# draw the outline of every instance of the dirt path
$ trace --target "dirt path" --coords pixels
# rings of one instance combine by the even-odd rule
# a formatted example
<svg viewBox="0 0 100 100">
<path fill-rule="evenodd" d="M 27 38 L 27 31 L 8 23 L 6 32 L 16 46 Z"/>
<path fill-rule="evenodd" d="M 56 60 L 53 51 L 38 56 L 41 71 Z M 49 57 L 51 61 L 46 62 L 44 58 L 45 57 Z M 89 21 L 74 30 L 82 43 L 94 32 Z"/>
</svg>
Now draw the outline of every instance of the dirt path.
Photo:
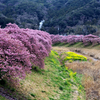
<svg viewBox="0 0 100 100">
<path fill-rule="evenodd" d="M 62 47 L 53 47 L 52 49 L 56 51 L 60 54 L 64 52 L 71 51 L 81 54 L 87 57 L 88 60 L 84 62 L 74 61 L 76 62 L 69 63 L 67 62 L 65 63 L 66 65 L 69 69 L 73 69 L 73 71 L 78 72 L 76 73 L 83 74 L 84 76 L 82 82 L 83 86 L 84 85 L 86 92 L 86 100 L 100 100 L 100 50 L 92 49 L 78 48 L 66 47 L 60 46 Z"/>
</svg>

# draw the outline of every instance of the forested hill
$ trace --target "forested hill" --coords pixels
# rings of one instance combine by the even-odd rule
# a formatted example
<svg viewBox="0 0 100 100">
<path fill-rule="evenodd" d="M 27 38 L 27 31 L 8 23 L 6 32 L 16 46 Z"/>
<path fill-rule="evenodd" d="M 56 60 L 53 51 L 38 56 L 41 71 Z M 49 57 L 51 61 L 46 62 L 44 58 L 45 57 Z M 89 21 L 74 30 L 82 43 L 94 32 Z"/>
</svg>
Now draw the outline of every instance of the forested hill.
<svg viewBox="0 0 100 100">
<path fill-rule="evenodd" d="M 86 34 L 93 33 L 97 31 L 97 27 L 94 26 L 99 26 L 100 22 L 100 0 L 0 0 L 0 24 L 3 28 L 9 22 L 18 24 L 21 27 L 27 28 L 26 27 L 34 29 L 38 29 L 39 25 L 39 22 L 44 19 L 45 21 L 45 23 L 43 25 L 42 30 L 49 31 L 47 32 L 55 34 L 59 33 L 61 34 L 62 33 L 68 34 L 72 33 L 81 34 Z"/>
</svg>

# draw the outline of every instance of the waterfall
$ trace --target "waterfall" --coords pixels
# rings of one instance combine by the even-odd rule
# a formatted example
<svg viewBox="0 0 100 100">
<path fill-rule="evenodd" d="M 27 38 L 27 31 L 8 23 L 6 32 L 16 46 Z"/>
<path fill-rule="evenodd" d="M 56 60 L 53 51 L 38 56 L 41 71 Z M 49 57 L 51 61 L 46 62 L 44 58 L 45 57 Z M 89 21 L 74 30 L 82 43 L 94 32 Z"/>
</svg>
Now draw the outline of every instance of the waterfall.
<svg viewBox="0 0 100 100">
<path fill-rule="evenodd" d="M 45 21 L 46 20 L 42 20 L 39 24 L 39 30 L 41 30 L 42 26 Z"/>
</svg>

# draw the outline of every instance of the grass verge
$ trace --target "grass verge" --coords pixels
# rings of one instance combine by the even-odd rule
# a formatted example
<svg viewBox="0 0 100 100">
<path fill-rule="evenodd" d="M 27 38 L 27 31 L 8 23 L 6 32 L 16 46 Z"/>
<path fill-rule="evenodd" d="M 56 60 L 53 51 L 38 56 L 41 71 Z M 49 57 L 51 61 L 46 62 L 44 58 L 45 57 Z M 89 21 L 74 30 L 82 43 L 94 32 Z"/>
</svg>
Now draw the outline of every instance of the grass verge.
<svg viewBox="0 0 100 100">
<path fill-rule="evenodd" d="M 83 48 L 92 49 L 90 48 L 95 49 L 99 50 L 100 49 L 100 45 L 93 45 L 95 46 L 90 45 L 84 46 L 85 45 L 81 42 L 78 42 L 74 44 L 62 43 L 57 43 L 52 46 L 61 46 L 68 47 L 79 48 Z"/>
</svg>

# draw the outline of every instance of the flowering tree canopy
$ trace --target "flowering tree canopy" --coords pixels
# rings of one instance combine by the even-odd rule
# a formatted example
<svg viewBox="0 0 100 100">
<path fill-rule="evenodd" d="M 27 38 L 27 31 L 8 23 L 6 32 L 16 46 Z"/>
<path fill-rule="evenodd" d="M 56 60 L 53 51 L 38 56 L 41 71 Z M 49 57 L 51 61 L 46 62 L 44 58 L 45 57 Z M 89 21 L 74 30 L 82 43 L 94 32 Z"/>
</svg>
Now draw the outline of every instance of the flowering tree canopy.
<svg viewBox="0 0 100 100">
<path fill-rule="evenodd" d="M 66 36 L 58 35 L 51 35 L 52 42 L 53 44 L 60 43 L 65 43 L 74 44 L 78 42 L 82 42 L 84 45 L 85 46 L 92 44 L 92 46 L 99 44 L 100 44 L 100 38 L 97 36 L 90 34 L 88 35 L 84 35 L 86 36 L 80 35 L 70 35 Z"/>
<path fill-rule="evenodd" d="M 52 42 L 51 41 L 50 35 L 46 32 L 41 31 L 37 30 L 27 29 L 19 28 L 16 24 L 12 24 L 10 23 L 6 25 L 8 26 L 3 29 L 0 28 L 0 68 L 1 78 L 3 78 L 6 74 L 6 76 L 10 76 L 22 78 L 24 77 L 26 72 L 29 72 L 32 66 L 38 66 L 40 68 L 44 68 L 44 59 L 49 53 L 51 49 Z"/>
</svg>

